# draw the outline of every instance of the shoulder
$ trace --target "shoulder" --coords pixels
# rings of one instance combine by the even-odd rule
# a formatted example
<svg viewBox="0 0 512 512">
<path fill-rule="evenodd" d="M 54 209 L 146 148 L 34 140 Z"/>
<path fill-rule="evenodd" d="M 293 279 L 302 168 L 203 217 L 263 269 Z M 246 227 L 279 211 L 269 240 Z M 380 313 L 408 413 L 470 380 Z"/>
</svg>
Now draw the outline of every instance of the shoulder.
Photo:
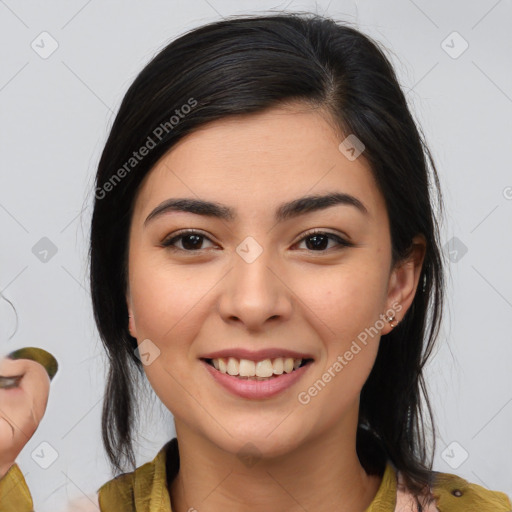
<svg viewBox="0 0 512 512">
<path fill-rule="evenodd" d="M 167 488 L 166 467 L 166 457 L 169 447 L 174 445 L 176 441 L 172 440 L 165 444 L 160 450 L 154 459 L 138 467 L 133 471 L 121 474 L 101 486 L 98 490 L 98 499 L 101 511 L 120 510 L 124 512 L 135 512 L 141 505 L 148 506 L 155 500 L 161 505 L 169 500 Z"/>
<path fill-rule="evenodd" d="M 13 463 L 4 475 L 0 479 L 0 510 L 7 512 L 11 511 L 22 512 L 33 510 L 33 503 L 31 495 L 23 474 L 17 463 Z"/>
<path fill-rule="evenodd" d="M 503 492 L 488 489 L 475 483 L 472 483 L 454 474 L 438 472 L 433 472 L 432 494 L 436 501 L 437 508 L 441 512 L 456 512 L 460 511 L 471 512 L 512 512 L 512 505 L 508 496 Z"/>
<path fill-rule="evenodd" d="M 397 471 L 397 496 L 395 512 L 400 512 L 422 510 L 426 512 L 512 512 L 512 504 L 507 494 L 499 491 L 490 490 L 480 485 L 470 482 L 455 474 L 432 471 L 432 482 L 427 492 L 418 498 L 422 507 L 418 507 L 418 499 L 411 491 L 405 487 L 402 472 Z"/>
<path fill-rule="evenodd" d="M 127 512 L 135 511 L 133 494 L 135 475 L 135 471 L 138 471 L 140 468 L 130 473 L 124 473 L 103 484 L 98 490 L 98 501 L 100 506 L 100 510 L 114 510 L 118 508 Z"/>
</svg>

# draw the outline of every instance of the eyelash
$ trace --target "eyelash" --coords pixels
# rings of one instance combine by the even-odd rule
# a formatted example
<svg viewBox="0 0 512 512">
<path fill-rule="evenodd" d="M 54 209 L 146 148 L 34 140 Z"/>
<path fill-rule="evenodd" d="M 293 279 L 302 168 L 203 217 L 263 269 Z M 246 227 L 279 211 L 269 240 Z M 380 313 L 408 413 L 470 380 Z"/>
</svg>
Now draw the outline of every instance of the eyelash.
<svg viewBox="0 0 512 512">
<path fill-rule="evenodd" d="M 213 243 L 208 237 L 199 231 L 191 230 L 184 230 L 163 241 L 161 245 L 173 251 L 178 251 L 190 253 L 197 253 L 205 249 L 191 250 L 186 250 L 173 246 L 174 242 L 188 235 L 197 235 L 210 241 Z M 354 244 L 345 240 L 337 235 L 319 230 L 313 230 L 306 233 L 296 244 L 303 242 L 303 241 L 316 235 L 322 235 L 327 237 L 332 240 L 335 240 L 339 245 L 338 249 L 345 247 L 352 247 Z M 310 252 L 326 252 L 330 249 L 319 250 L 318 251 L 310 250 Z"/>
<path fill-rule="evenodd" d="M 7 389 L 20 388 L 19 384 L 23 376 L 24 375 L 18 375 L 9 377 L 0 376 L 0 389 Z"/>
</svg>

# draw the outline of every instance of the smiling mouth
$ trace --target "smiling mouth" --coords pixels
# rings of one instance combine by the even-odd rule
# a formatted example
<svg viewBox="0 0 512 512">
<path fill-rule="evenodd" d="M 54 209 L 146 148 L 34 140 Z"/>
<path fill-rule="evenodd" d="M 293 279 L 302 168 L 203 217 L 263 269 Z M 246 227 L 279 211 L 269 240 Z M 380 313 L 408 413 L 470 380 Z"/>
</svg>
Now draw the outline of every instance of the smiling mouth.
<svg viewBox="0 0 512 512">
<path fill-rule="evenodd" d="M 253 380 L 262 381 L 274 379 L 284 374 L 289 374 L 302 367 L 313 362 L 313 359 L 300 359 L 288 357 L 286 358 L 281 357 L 270 359 L 266 359 L 259 361 L 254 361 L 246 359 L 240 359 L 232 357 L 223 357 L 225 358 L 205 359 L 201 359 L 221 373 L 227 374 L 242 380 Z"/>
</svg>

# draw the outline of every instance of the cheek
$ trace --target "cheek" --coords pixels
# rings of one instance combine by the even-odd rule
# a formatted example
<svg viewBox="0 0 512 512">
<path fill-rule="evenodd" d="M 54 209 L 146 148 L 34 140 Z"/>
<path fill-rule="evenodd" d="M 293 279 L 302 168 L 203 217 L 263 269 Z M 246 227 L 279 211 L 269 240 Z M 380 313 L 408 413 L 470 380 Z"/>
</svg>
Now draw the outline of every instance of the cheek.
<svg viewBox="0 0 512 512">
<path fill-rule="evenodd" d="M 187 393 L 183 392 L 184 387 L 190 389 L 189 376 L 192 360 L 191 351 L 192 341 L 197 338 L 207 315 L 211 313 L 211 306 L 207 306 L 207 299 L 220 276 L 198 266 L 194 269 L 187 265 L 171 265 L 160 262 L 154 263 L 135 259 L 130 269 L 130 287 L 139 348 L 143 362 L 145 353 L 150 354 L 143 367 L 147 378 L 154 391 L 169 410 L 178 411 L 187 406 Z"/>
<path fill-rule="evenodd" d="M 356 257 L 339 266 L 330 268 L 325 273 L 304 274 L 300 281 L 300 296 L 305 298 L 303 311 L 324 345 L 324 351 L 317 372 L 303 390 L 304 401 L 310 400 L 311 411 L 328 416 L 332 422 L 358 398 L 360 392 L 372 369 L 378 351 L 381 329 L 385 326 L 379 315 L 383 312 L 386 293 L 386 276 L 381 262 L 370 257 L 366 258 L 359 252 Z M 325 404 L 330 404 L 331 411 L 325 411 Z"/>
<path fill-rule="evenodd" d="M 167 265 L 160 262 L 155 264 L 139 262 L 134 262 L 130 276 L 130 287 L 139 342 L 147 338 L 157 344 L 164 343 L 171 339 L 178 341 L 185 338 L 176 334 L 188 326 L 190 315 L 195 315 L 196 307 L 200 307 L 201 300 L 208 292 L 214 284 L 213 276 L 201 271 L 198 266 L 196 271 L 192 270 L 185 265 Z"/>
<path fill-rule="evenodd" d="M 361 258 L 356 258 L 345 264 L 329 268 L 326 272 L 302 273 L 297 282 L 296 288 L 299 296 L 310 311 L 315 312 L 310 318 L 332 343 L 344 346 L 347 342 L 356 337 L 367 328 L 374 326 L 383 310 L 386 294 L 386 279 L 380 266 L 375 261 Z"/>
</svg>

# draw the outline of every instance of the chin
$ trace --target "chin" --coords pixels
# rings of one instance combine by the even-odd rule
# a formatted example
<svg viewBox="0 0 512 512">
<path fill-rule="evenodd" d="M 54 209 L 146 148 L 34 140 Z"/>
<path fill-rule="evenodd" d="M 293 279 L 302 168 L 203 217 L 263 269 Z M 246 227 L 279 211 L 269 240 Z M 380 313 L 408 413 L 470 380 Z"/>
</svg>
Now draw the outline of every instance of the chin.
<svg viewBox="0 0 512 512">
<path fill-rule="evenodd" d="M 248 430 L 246 425 L 238 429 L 226 427 L 231 436 L 223 430 L 221 435 L 213 435 L 209 437 L 210 441 L 223 450 L 236 456 L 242 460 L 247 457 L 262 458 L 269 459 L 285 455 L 297 449 L 301 442 L 301 434 L 303 434 L 303 429 L 291 429 L 289 425 L 285 427 L 274 427 L 280 423 L 276 422 L 271 426 L 259 424 L 253 424 L 251 429 Z"/>
</svg>

